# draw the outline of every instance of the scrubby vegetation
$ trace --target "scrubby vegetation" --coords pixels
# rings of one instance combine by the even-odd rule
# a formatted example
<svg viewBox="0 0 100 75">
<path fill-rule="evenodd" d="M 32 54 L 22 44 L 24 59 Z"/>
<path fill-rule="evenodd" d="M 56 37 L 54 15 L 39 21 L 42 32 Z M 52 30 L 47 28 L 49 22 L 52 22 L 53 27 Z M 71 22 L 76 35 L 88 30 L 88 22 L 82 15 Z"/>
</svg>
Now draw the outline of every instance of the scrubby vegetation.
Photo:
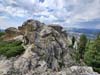
<svg viewBox="0 0 100 75">
<path fill-rule="evenodd" d="M 0 55 L 3 55 L 7 57 L 8 58 L 13 57 L 19 55 L 23 53 L 24 49 L 21 45 L 23 43 L 20 41 L 8 41 L 10 42 L 4 41 L 0 41 Z"/>
<path fill-rule="evenodd" d="M 0 32 L 0 41 L 2 41 L 2 36 L 5 35 L 5 32 Z"/>
<path fill-rule="evenodd" d="M 0 37 L 4 35 L 6 33 L 4 32 L 0 32 Z"/>
</svg>

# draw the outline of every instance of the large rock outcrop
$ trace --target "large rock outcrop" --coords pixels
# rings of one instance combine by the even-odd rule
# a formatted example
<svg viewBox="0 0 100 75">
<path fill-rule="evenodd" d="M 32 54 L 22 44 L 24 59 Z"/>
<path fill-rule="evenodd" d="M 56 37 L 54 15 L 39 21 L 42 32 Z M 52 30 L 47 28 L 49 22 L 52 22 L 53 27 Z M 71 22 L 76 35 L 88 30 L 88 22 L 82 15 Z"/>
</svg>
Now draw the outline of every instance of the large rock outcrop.
<svg viewBox="0 0 100 75">
<path fill-rule="evenodd" d="M 25 49 L 25 51 L 22 55 L 10 58 L 11 59 L 7 59 L 3 57 L 1 57 L 0 61 L 0 65 L 3 65 L 1 66 L 0 67 L 0 75 L 100 75 L 94 72 L 93 72 L 92 68 L 87 67 L 83 67 L 79 66 L 79 63 L 76 63 L 76 61 L 74 57 L 74 50 L 68 47 L 69 45 L 67 35 L 63 30 L 62 27 L 58 26 L 51 25 L 47 26 L 40 22 L 35 20 L 29 20 L 25 22 L 24 23 L 24 24 L 17 29 L 19 32 L 18 36 L 11 39 L 18 40 L 20 40 L 24 43 L 22 44 Z"/>
<path fill-rule="evenodd" d="M 3 40 L 8 41 L 9 40 L 13 40 L 11 39 L 17 36 L 21 34 L 20 33 L 18 29 L 13 27 L 10 27 L 6 29 L 5 32 L 6 34 L 3 36 L 2 37 Z"/>
</svg>

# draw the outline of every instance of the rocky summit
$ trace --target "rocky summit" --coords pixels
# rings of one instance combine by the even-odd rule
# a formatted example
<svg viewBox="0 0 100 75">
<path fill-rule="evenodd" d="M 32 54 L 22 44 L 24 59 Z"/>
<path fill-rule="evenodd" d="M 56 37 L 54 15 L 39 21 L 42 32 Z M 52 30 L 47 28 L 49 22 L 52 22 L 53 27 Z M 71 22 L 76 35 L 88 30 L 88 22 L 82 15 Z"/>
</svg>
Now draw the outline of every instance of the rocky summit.
<svg viewBox="0 0 100 75">
<path fill-rule="evenodd" d="M 69 48 L 69 41 L 67 37 L 68 37 L 67 33 L 65 32 L 61 26 L 57 25 L 45 25 L 45 24 L 40 22 L 36 20 L 32 20 L 32 19 L 30 20 L 26 20 L 28 21 L 24 22 L 22 26 L 18 27 L 18 29 L 12 27 L 5 30 L 6 34 L 4 36 L 4 40 L 8 41 L 11 40 L 19 40 L 23 42 L 22 45 L 25 49 L 24 53 L 15 57 L 7 58 L 3 56 L 0 57 L 0 75 L 99 75 L 99 74 L 93 71 L 92 67 L 82 66 L 82 64 L 77 62 L 75 59 L 75 50 L 71 48 Z"/>
</svg>

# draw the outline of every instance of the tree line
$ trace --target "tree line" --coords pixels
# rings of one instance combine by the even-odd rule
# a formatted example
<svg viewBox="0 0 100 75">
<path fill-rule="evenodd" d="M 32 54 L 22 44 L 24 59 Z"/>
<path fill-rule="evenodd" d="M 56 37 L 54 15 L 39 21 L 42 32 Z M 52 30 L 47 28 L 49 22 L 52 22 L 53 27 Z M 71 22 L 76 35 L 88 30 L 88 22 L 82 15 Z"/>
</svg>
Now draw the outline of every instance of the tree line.
<svg viewBox="0 0 100 75">
<path fill-rule="evenodd" d="M 79 39 L 78 44 L 77 42 L 78 47 L 77 49 L 77 53 L 76 57 L 77 55 L 77 60 L 80 61 L 86 62 L 85 63 L 86 65 L 91 66 L 92 66 L 94 70 L 100 73 L 100 34 L 97 35 L 96 39 L 92 40 L 89 39 L 85 36 L 87 35 L 82 34 Z M 75 41 L 76 40 L 74 36 L 72 38 L 72 47 L 74 45 Z"/>
</svg>

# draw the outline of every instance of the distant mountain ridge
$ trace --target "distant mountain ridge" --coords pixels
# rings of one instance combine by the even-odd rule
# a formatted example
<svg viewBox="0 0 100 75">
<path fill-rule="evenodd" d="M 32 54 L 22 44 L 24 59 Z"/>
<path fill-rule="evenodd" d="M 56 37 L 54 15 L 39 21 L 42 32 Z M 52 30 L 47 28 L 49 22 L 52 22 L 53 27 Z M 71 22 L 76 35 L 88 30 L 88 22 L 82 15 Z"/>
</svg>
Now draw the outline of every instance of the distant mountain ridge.
<svg viewBox="0 0 100 75">
<path fill-rule="evenodd" d="M 82 34 L 84 34 L 89 38 L 95 38 L 96 37 L 99 32 L 100 34 L 100 29 L 91 29 L 79 28 L 65 28 L 66 31 L 70 34 L 78 35 L 78 36 Z"/>
<path fill-rule="evenodd" d="M 0 29 L 0 32 L 3 32 L 4 30 L 5 29 Z"/>
<path fill-rule="evenodd" d="M 96 38 L 97 34 L 100 33 L 100 29 L 92 29 L 80 28 L 69 28 L 65 27 L 64 30 L 66 30 L 67 33 L 72 36 L 72 35 L 77 36 L 79 37 L 81 34 L 85 34 L 88 38 L 92 39 Z M 0 32 L 4 32 L 5 30 L 4 29 L 0 29 Z"/>
</svg>

